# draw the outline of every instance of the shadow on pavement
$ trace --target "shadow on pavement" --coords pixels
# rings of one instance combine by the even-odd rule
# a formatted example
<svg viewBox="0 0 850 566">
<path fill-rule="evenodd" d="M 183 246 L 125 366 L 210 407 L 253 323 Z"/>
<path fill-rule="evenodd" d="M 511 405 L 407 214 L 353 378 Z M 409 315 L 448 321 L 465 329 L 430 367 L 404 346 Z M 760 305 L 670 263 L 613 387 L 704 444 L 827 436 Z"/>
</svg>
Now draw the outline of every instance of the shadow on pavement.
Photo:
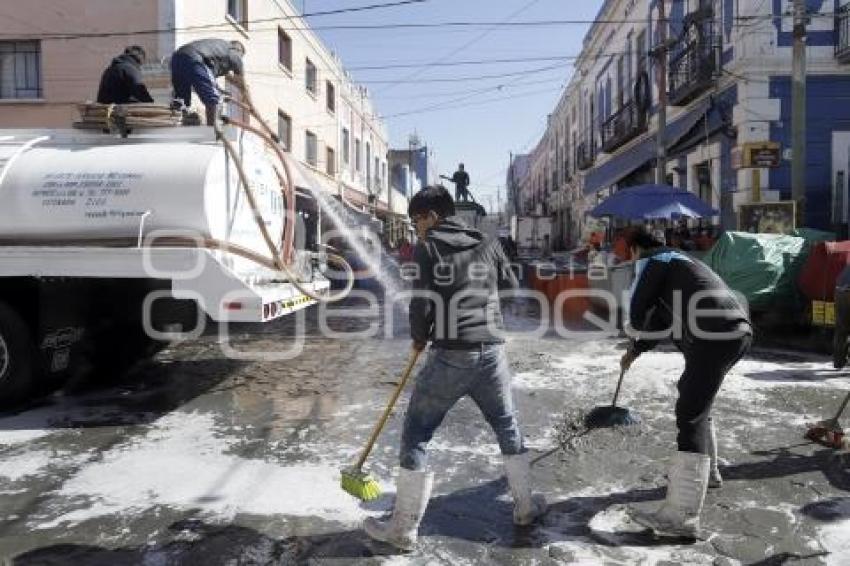
<svg viewBox="0 0 850 566">
<path fill-rule="evenodd" d="M 831 449 L 818 449 L 810 455 L 792 453 L 788 448 L 779 448 L 768 451 L 755 451 L 754 455 L 773 458 L 760 461 L 729 466 L 721 466 L 721 470 L 724 480 L 756 480 L 781 477 L 821 471 L 832 486 L 839 489 L 850 491 L 850 455 L 841 453 Z"/>
<path fill-rule="evenodd" d="M 846 376 L 845 372 L 841 372 L 833 369 L 821 369 L 815 370 L 808 368 L 784 368 L 775 370 L 751 372 L 743 374 L 746 378 L 758 381 L 798 383 L 802 383 L 819 381 L 842 378 Z"/>
<path fill-rule="evenodd" d="M 381 549 L 373 548 L 365 534 L 360 531 L 346 531 L 310 536 L 275 539 L 250 528 L 236 525 L 210 525 L 194 519 L 173 524 L 168 529 L 180 534 L 178 539 L 159 545 L 147 545 L 110 549 L 91 545 L 59 544 L 32 550 L 14 557 L 11 564 L 15 566 L 56 566 L 70 564 L 89 566 L 135 566 L 187 564 L 210 566 L 229 564 L 304 564 L 315 559 L 330 558 L 362 558 L 384 555 Z"/>
<path fill-rule="evenodd" d="M 660 500 L 664 497 L 665 488 L 638 489 L 598 496 L 575 497 L 560 501 L 549 501 L 549 511 L 541 523 L 527 527 L 514 526 L 512 520 L 513 503 L 509 495 L 506 480 L 502 478 L 481 485 L 432 498 L 420 531 L 423 536 L 440 536 L 511 548 L 540 548 L 552 543 L 576 540 L 592 541 L 608 546 L 659 546 L 687 542 L 682 539 L 656 538 L 647 531 L 595 532 L 589 524 L 596 515 L 615 505 Z"/>
<path fill-rule="evenodd" d="M 228 359 L 217 358 L 200 360 L 182 360 L 165 363 L 159 362 L 146 363 L 118 379 L 115 386 L 83 394 L 61 394 L 45 399 L 18 412 L 0 414 L 0 430 L 71 429 L 148 424 L 222 383 L 244 363 Z"/>
<path fill-rule="evenodd" d="M 801 512 L 805 515 L 821 522 L 832 522 L 850 519 L 850 497 L 836 497 L 811 503 L 802 507 Z"/>
</svg>

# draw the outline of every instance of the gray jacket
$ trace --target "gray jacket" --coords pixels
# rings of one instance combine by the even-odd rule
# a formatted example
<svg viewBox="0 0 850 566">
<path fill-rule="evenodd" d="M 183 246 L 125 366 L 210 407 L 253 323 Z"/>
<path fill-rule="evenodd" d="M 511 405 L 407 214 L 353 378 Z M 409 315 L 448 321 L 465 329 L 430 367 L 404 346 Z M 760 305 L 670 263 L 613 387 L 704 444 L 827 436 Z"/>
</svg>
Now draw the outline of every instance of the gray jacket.
<svg viewBox="0 0 850 566">
<path fill-rule="evenodd" d="M 414 297 L 411 301 L 409 315 L 411 334 L 414 341 L 424 343 L 431 341 L 435 347 L 455 349 L 471 348 L 477 345 L 500 343 L 504 341 L 501 334 L 504 329 L 498 294 L 499 287 L 517 288 L 518 284 L 498 239 L 485 237 L 480 231 L 467 227 L 459 217 L 448 217 L 430 229 L 425 241 L 417 244 L 414 254 L 414 260 L 418 267 L 418 276 L 413 278 Z"/>
</svg>

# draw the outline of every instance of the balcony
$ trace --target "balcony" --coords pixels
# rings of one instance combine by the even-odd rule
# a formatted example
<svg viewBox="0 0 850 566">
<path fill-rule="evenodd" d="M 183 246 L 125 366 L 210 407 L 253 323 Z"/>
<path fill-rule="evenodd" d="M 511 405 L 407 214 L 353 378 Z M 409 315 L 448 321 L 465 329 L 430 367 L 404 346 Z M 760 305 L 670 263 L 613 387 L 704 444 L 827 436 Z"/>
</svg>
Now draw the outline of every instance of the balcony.
<svg viewBox="0 0 850 566">
<path fill-rule="evenodd" d="M 836 32 L 836 38 L 835 55 L 839 62 L 844 63 L 850 63 L 850 4 L 846 4 L 839 8 L 836 14 L 835 28 Z"/>
<path fill-rule="evenodd" d="M 585 170 L 591 168 L 595 160 L 595 152 L 593 143 L 588 141 L 582 141 L 576 148 L 576 167 L 580 170 Z"/>
<path fill-rule="evenodd" d="M 629 101 L 619 110 L 605 121 L 602 126 L 602 151 L 608 153 L 612 152 L 647 129 L 646 113 L 640 110 L 634 101 Z"/>
<path fill-rule="evenodd" d="M 699 22 L 695 21 L 687 28 L 682 41 L 678 46 L 674 47 L 669 64 L 669 104 L 676 106 L 681 106 L 694 99 L 713 85 L 715 76 L 719 70 L 720 37 L 713 32 L 713 23 L 709 21 Z"/>
</svg>

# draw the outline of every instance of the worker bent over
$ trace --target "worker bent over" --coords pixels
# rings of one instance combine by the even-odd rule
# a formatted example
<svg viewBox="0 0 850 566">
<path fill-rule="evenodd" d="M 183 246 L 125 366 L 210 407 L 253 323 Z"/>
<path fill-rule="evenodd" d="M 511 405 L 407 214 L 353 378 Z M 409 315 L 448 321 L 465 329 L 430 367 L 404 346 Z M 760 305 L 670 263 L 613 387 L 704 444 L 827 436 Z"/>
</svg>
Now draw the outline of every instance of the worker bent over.
<svg viewBox="0 0 850 566">
<path fill-rule="evenodd" d="M 621 360 L 622 369 L 626 370 L 641 353 L 654 347 L 661 337 L 672 335 L 674 342 L 685 358 L 685 369 L 677 384 L 679 395 L 675 408 L 678 448 L 669 471 L 666 499 L 657 512 L 647 514 L 633 509 L 630 514 L 635 520 L 662 535 L 697 537 L 699 528 L 699 517 L 707 487 L 719 487 L 722 481 L 717 464 L 716 434 L 710 415 L 712 404 L 726 374 L 749 349 L 752 339 L 752 328 L 746 310 L 733 293 L 716 274 L 704 264 L 678 251 L 663 247 L 657 238 L 642 228 L 629 233 L 627 239 L 634 257 L 638 257 L 629 310 L 629 322 L 635 338 Z"/>
<path fill-rule="evenodd" d="M 126 48 L 122 54 L 114 58 L 102 75 L 97 97 L 97 102 L 103 104 L 150 103 L 154 102 L 143 80 L 142 67 L 146 60 L 146 52 L 141 46 L 133 45 Z"/>
<path fill-rule="evenodd" d="M 411 549 L 416 542 L 418 527 L 430 497 L 433 474 L 427 471 L 427 445 L 448 412 L 461 398 L 468 396 L 477 404 L 496 436 L 505 461 L 506 474 L 515 503 L 514 522 L 520 525 L 530 524 L 546 510 L 545 499 L 531 493 L 528 456 L 515 414 L 511 388 L 511 374 L 504 350 L 502 334 L 503 328 L 498 292 L 499 283 L 517 286 L 498 239 L 485 239 L 481 232 L 467 227 L 455 214 L 454 201 L 443 186 L 430 186 L 417 193 L 410 202 L 409 215 L 415 222 L 419 241 L 413 254 L 419 275 L 413 281 L 414 292 L 409 315 L 414 348 L 421 350 L 431 341 L 431 348 L 424 366 L 417 376 L 405 417 L 401 443 L 400 466 L 394 511 L 388 520 L 367 519 L 363 527 L 369 536 L 404 549 Z"/>
<path fill-rule="evenodd" d="M 191 106 L 191 94 L 193 88 L 205 106 L 207 125 L 214 125 L 217 107 L 221 100 L 216 83 L 216 78 L 232 73 L 238 77 L 242 76 L 244 72 L 243 58 L 246 50 L 240 41 L 227 41 L 219 39 L 202 39 L 183 45 L 173 55 L 171 61 L 171 73 L 175 98 L 180 99 L 186 107 Z"/>
</svg>

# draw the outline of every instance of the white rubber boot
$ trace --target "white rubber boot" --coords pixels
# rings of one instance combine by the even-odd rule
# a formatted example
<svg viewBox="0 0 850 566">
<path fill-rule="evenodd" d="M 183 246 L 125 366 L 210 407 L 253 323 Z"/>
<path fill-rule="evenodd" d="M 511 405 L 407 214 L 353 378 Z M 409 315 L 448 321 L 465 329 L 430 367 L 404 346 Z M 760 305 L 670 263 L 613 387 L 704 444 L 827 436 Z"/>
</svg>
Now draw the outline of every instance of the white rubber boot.
<svg viewBox="0 0 850 566">
<path fill-rule="evenodd" d="M 718 464 L 718 454 L 716 434 L 716 430 L 714 424 L 713 419 L 708 418 L 708 430 L 707 445 L 708 455 L 710 459 L 710 468 L 708 484 L 708 488 L 718 488 L 722 487 L 723 481 Z"/>
<path fill-rule="evenodd" d="M 418 528 L 428 504 L 433 483 L 433 473 L 422 471 L 412 471 L 400 467 L 397 483 L 397 489 L 393 512 L 390 518 L 383 521 L 370 517 L 365 520 L 363 526 L 366 533 L 373 539 L 388 543 L 402 550 L 412 550 L 417 542 Z"/>
<path fill-rule="evenodd" d="M 547 509 L 546 499 L 541 494 L 532 494 L 530 478 L 529 452 L 517 455 L 504 456 L 504 464 L 508 481 L 514 500 L 513 520 L 515 525 L 525 526 L 530 524 L 545 513 Z"/>
<path fill-rule="evenodd" d="M 699 518 L 707 488 L 710 465 L 710 457 L 703 454 L 687 452 L 676 452 L 668 476 L 668 484 L 666 498 L 659 509 L 654 512 L 642 512 L 636 509 L 629 509 L 630 516 L 640 524 L 651 529 L 660 535 L 695 538 L 699 537 Z"/>
</svg>

